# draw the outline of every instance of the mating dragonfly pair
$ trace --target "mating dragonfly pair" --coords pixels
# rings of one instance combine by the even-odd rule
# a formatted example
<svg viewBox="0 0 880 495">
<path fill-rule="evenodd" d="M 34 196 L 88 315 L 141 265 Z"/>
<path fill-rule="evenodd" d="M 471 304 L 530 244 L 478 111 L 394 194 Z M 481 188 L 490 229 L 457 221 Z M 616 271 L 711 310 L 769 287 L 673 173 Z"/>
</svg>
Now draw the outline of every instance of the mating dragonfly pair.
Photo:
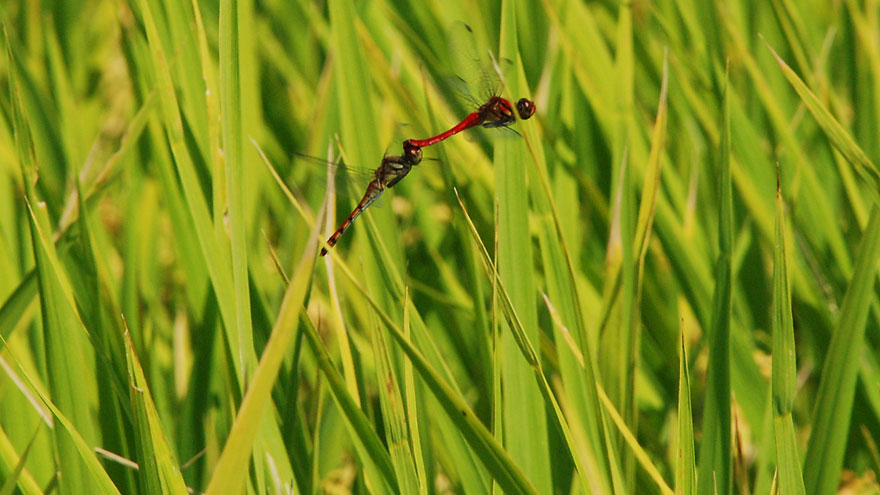
<svg viewBox="0 0 880 495">
<path fill-rule="evenodd" d="M 452 128 L 438 135 L 423 140 L 409 139 L 403 142 L 403 155 L 385 156 L 381 164 L 374 172 L 374 179 L 370 182 L 364 195 L 356 207 L 327 241 L 328 247 L 333 247 L 355 219 L 379 197 L 385 190 L 394 186 L 408 174 L 412 167 L 418 165 L 422 160 L 422 148 L 438 143 L 460 132 L 479 125 L 489 128 L 509 126 L 515 122 L 514 108 L 508 100 L 499 96 L 492 96 L 490 99 Z M 517 103 L 515 108 L 520 119 L 527 120 L 535 113 L 535 102 L 522 97 Z M 320 254 L 324 257 L 328 252 L 327 247 L 323 247 Z"/>
</svg>

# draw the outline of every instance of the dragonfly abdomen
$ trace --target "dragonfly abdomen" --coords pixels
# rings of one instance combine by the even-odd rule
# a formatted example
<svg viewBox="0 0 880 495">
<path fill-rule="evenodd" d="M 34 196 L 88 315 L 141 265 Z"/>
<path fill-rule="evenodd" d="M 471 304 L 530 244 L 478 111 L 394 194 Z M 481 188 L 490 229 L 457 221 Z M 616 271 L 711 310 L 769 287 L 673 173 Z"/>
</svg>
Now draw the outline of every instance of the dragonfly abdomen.
<svg viewBox="0 0 880 495">
<path fill-rule="evenodd" d="M 471 127 L 481 124 L 484 120 L 484 116 L 482 112 L 478 111 L 470 114 L 458 124 L 450 129 L 436 136 L 422 140 L 407 140 L 404 144 L 421 148 L 435 144 Z"/>
<path fill-rule="evenodd" d="M 342 223 L 334 233 L 327 239 L 327 245 L 331 247 L 335 246 L 339 239 L 350 226 L 356 218 L 380 196 L 384 190 L 384 186 L 377 180 L 373 180 L 370 184 L 364 196 L 352 212 Z M 321 256 L 325 256 L 328 251 L 326 246 L 321 249 Z"/>
</svg>

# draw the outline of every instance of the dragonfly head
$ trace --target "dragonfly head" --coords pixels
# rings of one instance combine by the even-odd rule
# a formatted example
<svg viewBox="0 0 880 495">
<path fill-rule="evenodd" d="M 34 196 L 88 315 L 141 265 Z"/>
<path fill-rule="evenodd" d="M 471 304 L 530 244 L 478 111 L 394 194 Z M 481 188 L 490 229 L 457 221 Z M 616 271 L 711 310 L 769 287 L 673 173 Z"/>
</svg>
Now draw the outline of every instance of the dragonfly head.
<svg viewBox="0 0 880 495">
<path fill-rule="evenodd" d="M 405 141 L 403 146 L 404 154 L 404 158 L 406 162 L 410 165 L 416 165 L 420 163 L 422 159 L 422 152 L 421 147 L 416 146 L 408 140 Z"/>
<path fill-rule="evenodd" d="M 526 120 L 530 118 L 535 112 L 536 108 L 534 102 L 526 98 L 521 98 L 516 105 L 519 115 L 522 120 Z"/>
</svg>

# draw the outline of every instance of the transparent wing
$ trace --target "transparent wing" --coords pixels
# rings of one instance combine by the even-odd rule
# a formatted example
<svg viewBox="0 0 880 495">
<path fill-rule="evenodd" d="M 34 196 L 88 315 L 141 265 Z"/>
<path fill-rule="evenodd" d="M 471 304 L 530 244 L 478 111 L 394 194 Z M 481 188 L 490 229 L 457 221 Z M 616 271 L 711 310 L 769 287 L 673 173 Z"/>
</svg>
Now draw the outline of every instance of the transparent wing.
<svg viewBox="0 0 880 495">
<path fill-rule="evenodd" d="M 341 157 L 332 160 L 296 152 L 293 157 L 293 167 L 303 166 L 308 167 L 314 171 L 319 172 L 316 176 L 321 177 L 327 175 L 324 173 L 329 169 L 331 173 L 346 180 L 350 180 L 356 183 L 363 182 L 364 184 L 368 183 L 373 179 L 375 168 L 379 167 L 379 162 L 372 168 L 351 165 L 344 163 Z"/>
<path fill-rule="evenodd" d="M 475 110 L 484 103 L 478 99 L 476 95 L 472 92 L 468 83 L 461 75 L 445 75 L 438 78 L 438 85 L 443 88 L 447 89 L 453 98 L 452 105 L 459 105 L 463 110 L 461 117 Z"/>
<path fill-rule="evenodd" d="M 497 57 L 496 40 L 491 40 L 488 35 L 458 20 L 449 27 L 448 34 L 452 61 L 454 65 L 451 69 L 466 83 L 469 94 L 474 96 L 479 103 L 477 106 L 481 105 L 491 97 L 500 95 L 501 82 L 492 62 L 493 57 L 497 60 L 502 72 L 506 74 L 514 67 L 513 60 Z"/>
<path fill-rule="evenodd" d="M 500 86 L 500 81 L 492 67 L 488 54 L 492 46 L 489 39 L 481 32 L 476 32 L 469 25 L 462 22 L 455 22 L 449 27 L 448 34 L 452 61 L 454 65 L 453 70 L 465 81 L 469 94 L 473 95 L 480 105 L 494 95 Z"/>
<path fill-rule="evenodd" d="M 331 160 L 301 153 L 294 153 L 294 166 L 306 170 L 309 180 L 317 187 L 328 187 L 331 178 L 336 183 L 334 188 L 336 192 L 342 196 L 350 198 L 355 204 L 365 192 L 369 184 L 375 177 L 375 169 L 346 164 L 341 157 Z M 386 203 L 380 197 L 372 204 L 372 208 L 383 208 Z M 377 161 L 376 168 L 381 164 Z"/>
</svg>

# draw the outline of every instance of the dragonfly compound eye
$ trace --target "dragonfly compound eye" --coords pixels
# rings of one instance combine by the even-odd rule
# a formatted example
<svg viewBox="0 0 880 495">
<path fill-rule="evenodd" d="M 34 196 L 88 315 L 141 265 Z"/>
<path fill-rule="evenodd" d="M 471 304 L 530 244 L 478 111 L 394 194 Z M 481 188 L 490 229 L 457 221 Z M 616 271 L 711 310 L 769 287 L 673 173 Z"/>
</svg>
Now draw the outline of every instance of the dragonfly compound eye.
<svg viewBox="0 0 880 495">
<path fill-rule="evenodd" d="M 534 102 L 530 100 L 525 98 L 521 98 L 517 103 L 517 108 L 520 118 L 524 120 L 529 119 L 535 112 L 536 108 Z"/>
</svg>

